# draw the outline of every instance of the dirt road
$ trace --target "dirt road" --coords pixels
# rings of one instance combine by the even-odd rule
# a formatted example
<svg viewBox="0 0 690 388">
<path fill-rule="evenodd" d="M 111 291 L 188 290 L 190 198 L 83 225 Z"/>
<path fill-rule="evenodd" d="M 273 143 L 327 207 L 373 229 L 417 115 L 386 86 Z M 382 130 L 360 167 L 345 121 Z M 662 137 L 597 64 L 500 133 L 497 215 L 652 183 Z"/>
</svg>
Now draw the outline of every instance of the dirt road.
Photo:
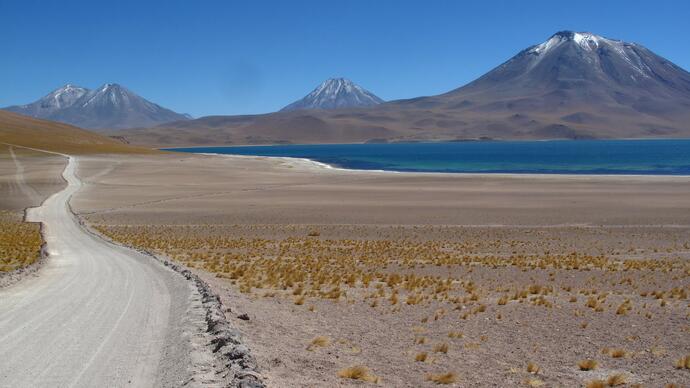
<svg viewBox="0 0 690 388">
<path fill-rule="evenodd" d="M 82 227 L 69 208 L 69 199 L 82 185 L 75 173 L 79 161 L 71 156 L 63 174 L 68 183 L 66 188 L 48 198 L 40 207 L 28 210 L 28 221 L 44 222 L 46 240 L 50 258 L 37 276 L 0 291 L 0 387 L 55 387 L 178 386 L 189 379 L 191 361 L 187 341 L 181 340 L 189 330 L 187 314 L 192 298 L 192 287 L 180 276 L 150 258 L 130 250 L 110 244 L 92 235 Z"/>
</svg>

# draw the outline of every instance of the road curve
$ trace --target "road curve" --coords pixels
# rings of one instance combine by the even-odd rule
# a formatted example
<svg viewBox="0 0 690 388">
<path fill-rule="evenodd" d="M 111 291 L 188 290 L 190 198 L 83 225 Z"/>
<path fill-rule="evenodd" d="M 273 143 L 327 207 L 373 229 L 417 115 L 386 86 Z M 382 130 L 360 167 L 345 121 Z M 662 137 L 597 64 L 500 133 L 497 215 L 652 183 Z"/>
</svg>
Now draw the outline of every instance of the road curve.
<svg viewBox="0 0 690 388">
<path fill-rule="evenodd" d="M 49 257 L 40 274 L 0 291 L 0 387 L 123 387 L 179 386 L 188 376 L 188 353 L 180 339 L 185 323 L 184 314 L 189 308 L 191 287 L 182 277 L 148 257 L 97 238 L 86 231 L 69 209 L 69 200 L 82 186 L 75 173 L 79 160 L 70 156 L 63 175 L 68 184 L 65 189 L 51 196 L 38 208 L 28 209 L 27 220 L 43 222 Z"/>
</svg>

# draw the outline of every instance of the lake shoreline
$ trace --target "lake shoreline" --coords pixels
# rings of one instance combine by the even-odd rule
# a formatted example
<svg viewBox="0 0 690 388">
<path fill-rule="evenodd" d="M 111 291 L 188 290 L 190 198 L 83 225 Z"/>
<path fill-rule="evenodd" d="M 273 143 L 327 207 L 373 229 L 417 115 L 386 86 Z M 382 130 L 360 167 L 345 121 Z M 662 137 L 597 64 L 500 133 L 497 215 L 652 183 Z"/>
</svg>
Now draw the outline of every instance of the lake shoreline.
<svg viewBox="0 0 690 388">
<path fill-rule="evenodd" d="M 170 148 L 165 151 L 208 154 L 287 158 L 294 161 L 301 160 L 330 169 L 407 173 L 475 174 L 500 175 L 568 175 L 601 176 L 690 176 L 690 140 L 608 140 L 586 141 L 451 142 L 378 144 L 343 144 L 254 146 Z"/>
</svg>

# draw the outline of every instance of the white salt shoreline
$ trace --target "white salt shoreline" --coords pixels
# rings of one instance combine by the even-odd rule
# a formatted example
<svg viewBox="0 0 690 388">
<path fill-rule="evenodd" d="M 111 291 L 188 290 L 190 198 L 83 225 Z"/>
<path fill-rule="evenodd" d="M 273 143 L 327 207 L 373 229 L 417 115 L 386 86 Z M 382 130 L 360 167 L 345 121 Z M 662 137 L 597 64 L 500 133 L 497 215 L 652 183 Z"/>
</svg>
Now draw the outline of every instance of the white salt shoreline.
<svg viewBox="0 0 690 388">
<path fill-rule="evenodd" d="M 213 156 L 218 156 L 231 158 L 254 159 L 272 161 L 281 161 L 288 166 L 301 168 L 314 171 L 335 171 L 362 174 L 373 173 L 416 175 L 440 175 L 452 177 L 482 177 L 515 178 L 564 179 L 594 180 L 603 178 L 607 180 L 622 180 L 627 181 L 631 180 L 685 182 L 690 182 L 690 175 L 618 174 L 578 174 L 514 173 L 493 173 L 479 172 L 475 173 L 463 172 L 433 172 L 411 171 L 374 170 L 360 169 L 351 169 L 338 167 L 325 163 L 306 158 L 275 156 L 241 155 L 213 153 L 193 153 L 198 155 Z"/>
</svg>

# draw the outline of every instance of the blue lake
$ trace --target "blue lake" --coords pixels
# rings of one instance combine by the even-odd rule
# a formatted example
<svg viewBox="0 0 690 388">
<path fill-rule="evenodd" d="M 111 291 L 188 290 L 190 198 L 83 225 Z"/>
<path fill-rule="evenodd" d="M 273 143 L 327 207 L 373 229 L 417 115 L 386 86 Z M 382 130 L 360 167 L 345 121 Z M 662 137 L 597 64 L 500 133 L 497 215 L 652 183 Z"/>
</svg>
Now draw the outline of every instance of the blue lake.
<svg viewBox="0 0 690 388">
<path fill-rule="evenodd" d="M 575 174 L 630 174 L 653 175 L 690 175 L 690 139 L 651 140 L 505 141 L 367 144 L 248 146 L 179 148 L 169 150 L 184 152 L 306 158 L 342 168 L 370 170 L 384 170 L 408 172 L 506 173 Z"/>
</svg>

